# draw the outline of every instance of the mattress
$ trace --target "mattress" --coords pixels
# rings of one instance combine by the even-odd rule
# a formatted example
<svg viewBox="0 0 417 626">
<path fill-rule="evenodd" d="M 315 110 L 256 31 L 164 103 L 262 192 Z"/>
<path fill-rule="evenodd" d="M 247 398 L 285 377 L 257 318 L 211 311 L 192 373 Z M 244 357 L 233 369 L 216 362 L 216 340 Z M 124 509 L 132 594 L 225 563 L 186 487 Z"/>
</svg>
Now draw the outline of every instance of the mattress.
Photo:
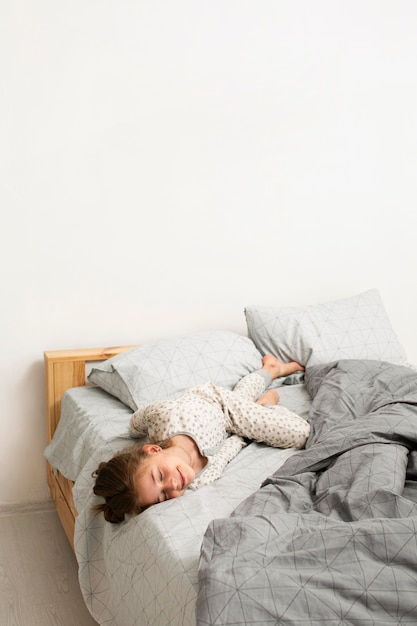
<svg viewBox="0 0 417 626">
<path fill-rule="evenodd" d="M 222 477 L 213 484 L 196 491 L 185 492 L 184 496 L 155 505 L 138 516 L 127 518 L 125 522 L 115 525 L 105 522 L 103 516 L 92 514 L 92 507 L 101 500 L 93 494 L 94 479 L 92 474 L 100 462 L 108 459 L 116 452 L 137 441 L 129 438 L 128 427 L 132 410 L 100 389 L 93 387 L 77 387 L 66 392 L 62 404 L 62 415 L 54 438 L 44 453 L 48 461 L 65 476 L 75 482 L 73 494 L 77 511 L 74 544 L 79 567 L 79 582 L 87 606 L 97 623 L 119 626 L 148 625 L 156 626 L 171 625 L 186 626 L 195 624 L 195 605 L 198 591 L 197 578 L 201 544 L 207 528 L 212 519 L 226 517 L 294 453 L 292 449 L 282 450 L 255 443 L 248 444 L 227 467 Z M 303 382 L 280 386 L 281 403 L 307 418 L 311 400 Z"/>
</svg>

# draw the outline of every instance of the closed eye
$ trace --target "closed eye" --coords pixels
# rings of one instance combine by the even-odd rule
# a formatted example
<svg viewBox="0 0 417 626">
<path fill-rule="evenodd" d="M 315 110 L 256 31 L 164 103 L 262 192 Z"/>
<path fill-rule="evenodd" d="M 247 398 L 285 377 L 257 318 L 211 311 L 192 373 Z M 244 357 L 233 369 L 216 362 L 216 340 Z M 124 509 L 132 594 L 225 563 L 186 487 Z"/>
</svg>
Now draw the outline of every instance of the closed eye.
<svg viewBox="0 0 417 626">
<path fill-rule="evenodd" d="M 162 491 L 162 497 L 163 497 L 162 501 L 166 501 L 168 498 L 168 497 L 165 491 Z M 163 481 L 163 474 L 161 470 L 159 471 L 160 477 L 161 484 Z"/>
</svg>

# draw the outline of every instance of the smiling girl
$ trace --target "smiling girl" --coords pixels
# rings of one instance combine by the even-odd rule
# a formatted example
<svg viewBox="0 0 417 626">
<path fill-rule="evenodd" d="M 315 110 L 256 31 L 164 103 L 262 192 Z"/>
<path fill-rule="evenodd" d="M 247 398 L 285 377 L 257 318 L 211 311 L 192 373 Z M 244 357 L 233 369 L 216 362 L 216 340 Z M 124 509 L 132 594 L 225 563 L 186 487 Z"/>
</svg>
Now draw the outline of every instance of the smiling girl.
<svg viewBox="0 0 417 626">
<path fill-rule="evenodd" d="M 105 502 L 97 505 L 95 511 L 104 513 L 105 520 L 115 523 L 122 521 L 126 514 L 137 514 L 152 505 L 183 495 L 187 488 L 195 489 L 213 482 L 221 476 L 226 466 L 238 453 L 245 444 L 244 438 L 282 448 L 303 448 L 311 427 L 304 419 L 283 406 L 278 406 L 279 396 L 275 390 L 264 391 L 273 379 L 305 369 L 297 362 L 283 363 L 271 355 L 265 355 L 262 360 L 263 368 L 246 376 L 231 391 L 208 382 L 188 390 L 178 400 L 155 402 L 136 411 L 131 418 L 131 435 L 138 437 L 147 436 L 149 443 L 134 446 L 100 465 L 94 474 L 96 479 L 94 493 L 104 498 Z"/>
</svg>

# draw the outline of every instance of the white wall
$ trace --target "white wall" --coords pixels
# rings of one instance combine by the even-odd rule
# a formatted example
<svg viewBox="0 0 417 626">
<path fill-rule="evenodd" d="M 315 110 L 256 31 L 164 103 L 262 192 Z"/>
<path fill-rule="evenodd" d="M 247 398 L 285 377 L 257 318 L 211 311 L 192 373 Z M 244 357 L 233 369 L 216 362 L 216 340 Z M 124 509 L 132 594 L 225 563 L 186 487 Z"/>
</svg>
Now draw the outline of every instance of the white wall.
<svg viewBox="0 0 417 626">
<path fill-rule="evenodd" d="M 349 296 L 377 286 L 408 357 L 417 362 L 417 317 L 415 228 L 417 145 L 416 2 L 412 0 L 74 0 L 65 3 L 52 0 L 3 0 L 0 7 L 0 203 L 3 219 L 1 254 L 2 283 L 0 381 L 0 504 L 33 501 L 47 497 L 43 451 L 45 440 L 42 357 L 46 349 L 139 343 L 147 339 L 202 329 L 223 328 L 245 333 L 243 309 L 247 303 L 308 304 Z"/>
</svg>

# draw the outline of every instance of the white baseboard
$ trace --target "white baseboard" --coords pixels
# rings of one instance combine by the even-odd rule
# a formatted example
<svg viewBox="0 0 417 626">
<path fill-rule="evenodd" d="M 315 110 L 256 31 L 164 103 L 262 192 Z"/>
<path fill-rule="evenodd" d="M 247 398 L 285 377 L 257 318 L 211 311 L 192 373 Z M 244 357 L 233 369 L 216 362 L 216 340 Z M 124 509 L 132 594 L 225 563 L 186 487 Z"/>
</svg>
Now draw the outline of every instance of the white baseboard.
<svg viewBox="0 0 417 626">
<path fill-rule="evenodd" d="M 55 509 L 52 499 L 48 498 L 37 501 L 20 503 L 0 503 L 0 516 L 1 516 L 32 513 L 54 511 Z"/>
</svg>

